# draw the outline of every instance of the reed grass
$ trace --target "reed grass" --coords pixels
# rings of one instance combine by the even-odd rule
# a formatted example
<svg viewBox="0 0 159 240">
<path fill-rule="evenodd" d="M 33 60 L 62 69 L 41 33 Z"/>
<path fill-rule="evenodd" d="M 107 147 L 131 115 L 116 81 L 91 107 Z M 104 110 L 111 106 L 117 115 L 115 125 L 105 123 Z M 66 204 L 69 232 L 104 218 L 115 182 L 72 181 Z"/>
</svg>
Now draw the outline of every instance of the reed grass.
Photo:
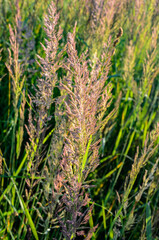
<svg viewBox="0 0 159 240">
<path fill-rule="evenodd" d="M 1 0 L 0 29 L 0 155 L 0 239 L 37 239 L 64 239 L 68 240 L 75 239 L 138 239 L 159 239 L 158 220 L 159 206 L 159 121 L 159 58 L 158 30 L 159 24 L 158 0 L 117 1 L 103 0 L 45 1 L 33 0 L 29 1 L 13 0 Z"/>
</svg>

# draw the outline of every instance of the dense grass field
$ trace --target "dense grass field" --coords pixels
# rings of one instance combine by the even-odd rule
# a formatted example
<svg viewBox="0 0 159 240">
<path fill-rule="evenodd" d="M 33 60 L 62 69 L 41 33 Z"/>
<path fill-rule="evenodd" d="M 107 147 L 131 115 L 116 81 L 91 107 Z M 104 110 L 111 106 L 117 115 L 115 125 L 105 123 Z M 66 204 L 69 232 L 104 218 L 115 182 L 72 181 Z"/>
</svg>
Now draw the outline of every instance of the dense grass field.
<svg viewBox="0 0 159 240">
<path fill-rule="evenodd" d="M 7 240 L 54 240 L 95 239 L 104 240 L 159 240 L 159 0 L 153 0 L 40 0 L 0 0 L 0 239 Z"/>
</svg>

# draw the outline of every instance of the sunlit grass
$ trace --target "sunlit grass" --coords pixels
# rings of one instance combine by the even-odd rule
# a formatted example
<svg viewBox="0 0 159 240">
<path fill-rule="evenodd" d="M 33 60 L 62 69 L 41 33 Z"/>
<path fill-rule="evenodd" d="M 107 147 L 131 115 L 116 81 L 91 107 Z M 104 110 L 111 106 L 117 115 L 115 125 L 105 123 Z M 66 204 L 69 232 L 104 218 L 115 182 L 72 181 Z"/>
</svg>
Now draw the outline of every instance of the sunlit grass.
<svg viewBox="0 0 159 240">
<path fill-rule="evenodd" d="M 159 57 L 158 31 L 159 25 L 158 0 L 136 1 L 109 1 L 65 0 L 55 1 L 55 7 L 49 7 L 50 1 L 41 1 L 1 0 L 0 33 L 0 149 L 0 239 L 7 239 L 101 239 L 159 239 L 158 225 L 159 199 L 159 171 L 158 167 L 159 149 L 159 107 Z"/>
</svg>

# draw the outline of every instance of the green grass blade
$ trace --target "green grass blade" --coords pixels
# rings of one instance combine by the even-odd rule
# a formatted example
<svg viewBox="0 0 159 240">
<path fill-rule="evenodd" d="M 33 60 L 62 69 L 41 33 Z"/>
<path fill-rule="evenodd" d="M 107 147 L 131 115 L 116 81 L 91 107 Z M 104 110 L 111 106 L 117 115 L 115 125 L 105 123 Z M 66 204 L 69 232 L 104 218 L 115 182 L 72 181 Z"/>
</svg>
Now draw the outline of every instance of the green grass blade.
<svg viewBox="0 0 159 240">
<path fill-rule="evenodd" d="M 151 219 L 151 210 L 150 205 L 148 202 L 146 205 L 146 234 L 147 240 L 153 240 L 152 235 Z"/>
<path fill-rule="evenodd" d="M 44 139 L 43 142 L 44 145 L 45 143 L 54 131 L 56 129 L 53 128 L 47 135 Z"/>
<path fill-rule="evenodd" d="M 26 152 L 25 154 L 22 161 L 19 166 L 15 174 L 14 173 L 14 177 L 18 175 L 22 168 L 26 160 L 27 156 Z M 11 190 L 13 183 L 11 182 L 4 191 L 1 195 L 0 198 L 0 202 L 1 202 L 5 194 Z"/>
<path fill-rule="evenodd" d="M 102 210 L 103 220 L 104 230 L 106 230 L 106 219 L 104 205 L 104 201 L 102 199 Z"/>
<path fill-rule="evenodd" d="M 16 191 L 17 195 L 18 195 L 20 204 L 22 209 L 25 213 L 29 224 L 31 228 L 33 234 L 36 240 L 39 240 L 37 232 L 34 224 L 28 209 L 26 204 L 25 203 L 18 190 L 16 186 L 16 184 L 13 178 L 11 178 L 12 181 Z"/>
<path fill-rule="evenodd" d="M 83 158 L 82 163 L 81 175 L 82 177 L 82 173 L 85 167 L 87 160 L 90 147 L 92 140 L 92 135 L 91 135 L 87 146 L 85 154 Z"/>
<path fill-rule="evenodd" d="M 35 226 L 31 217 L 28 209 L 24 201 L 20 195 L 21 199 L 21 201 L 23 205 L 27 219 L 28 219 L 28 222 L 30 226 L 34 236 L 36 240 L 39 240 L 37 232 Z"/>
</svg>

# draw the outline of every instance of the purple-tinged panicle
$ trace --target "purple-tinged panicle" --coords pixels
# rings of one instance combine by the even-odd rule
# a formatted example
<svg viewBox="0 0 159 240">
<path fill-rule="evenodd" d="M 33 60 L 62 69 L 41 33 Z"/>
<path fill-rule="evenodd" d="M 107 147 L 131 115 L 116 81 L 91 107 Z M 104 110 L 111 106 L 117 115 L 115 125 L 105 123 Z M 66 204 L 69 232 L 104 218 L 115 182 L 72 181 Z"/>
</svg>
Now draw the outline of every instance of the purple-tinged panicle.
<svg viewBox="0 0 159 240">
<path fill-rule="evenodd" d="M 67 72 L 66 77 L 61 82 L 61 89 L 66 96 L 65 99 L 65 111 L 67 118 L 67 133 L 65 137 L 65 141 L 61 163 L 61 170 L 65 177 L 63 181 L 64 191 L 63 196 L 61 199 L 61 212 L 64 208 L 66 210 L 64 219 L 59 219 L 63 234 L 66 239 L 74 238 L 78 232 L 79 227 L 85 225 L 89 220 L 92 207 L 88 208 L 83 213 L 84 206 L 90 202 L 85 192 L 87 186 L 85 183 L 88 174 L 94 170 L 98 165 L 99 158 L 100 130 L 106 123 L 110 117 L 114 114 L 114 110 L 109 114 L 108 118 L 104 118 L 105 111 L 110 106 L 111 100 L 111 84 L 105 86 L 110 65 L 111 51 L 107 51 L 103 52 L 102 61 L 97 59 L 89 66 L 87 51 L 79 57 L 76 49 L 75 36 L 76 24 L 73 31 L 74 32 L 68 34 L 67 52 L 68 57 L 63 65 Z M 88 233 L 88 237 L 85 239 L 90 239 L 95 228 Z M 92 70 L 89 70 L 90 66 Z"/>
<path fill-rule="evenodd" d="M 42 119 L 45 122 L 48 118 L 47 113 L 50 108 L 50 107 L 53 102 L 53 90 L 56 85 L 57 81 L 57 76 L 56 71 L 60 68 L 62 64 L 60 59 L 62 55 L 63 51 L 58 53 L 59 45 L 59 41 L 61 40 L 62 36 L 62 31 L 60 27 L 58 31 L 57 28 L 56 30 L 59 17 L 59 16 L 56 12 L 56 8 L 54 3 L 52 1 L 51 4 L 48 10 L 48 14 L 46 15 L 44 20 L 45 26 L 44 30 L 45 30 L 47 37 L 45 40 L 46 45 L 41 44 L 45 52 L 45 58 L 41 58 L 41 57 L 37 55 L 39 59 L 38 63 L 41 68 L 42 72 L 42 76 L 41 79 L 38 79 L 37 87 L 36 92 L 36 96 L 33 100 L 37 107 L 39 112 L 39 115 L 43 116 Z"/>
</svg>

